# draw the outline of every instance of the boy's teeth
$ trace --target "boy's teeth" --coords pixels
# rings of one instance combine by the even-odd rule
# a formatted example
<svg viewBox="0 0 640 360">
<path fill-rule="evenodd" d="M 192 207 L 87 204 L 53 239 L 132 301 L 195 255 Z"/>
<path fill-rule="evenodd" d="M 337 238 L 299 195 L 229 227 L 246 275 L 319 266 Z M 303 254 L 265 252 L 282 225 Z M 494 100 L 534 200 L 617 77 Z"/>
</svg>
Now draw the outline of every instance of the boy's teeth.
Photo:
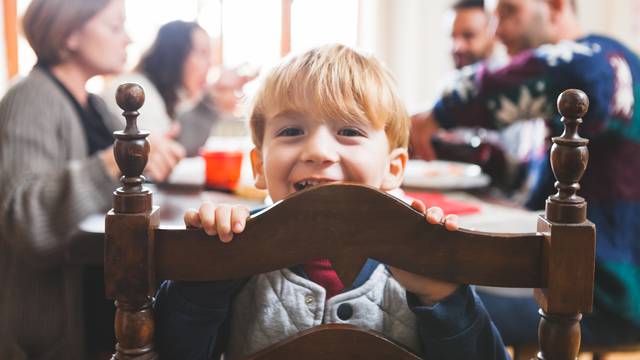
<svg viewBox="0 0 640 360">
<path fill-rule="evenodd" d="M 328 182 L 329 181 L 325 181 L 316 179 L 308 179 L 295 183 L 293 187 L 297 190 L 301 190 L 311 186 L 313 186 L 324 183 Z"/>
</svg>

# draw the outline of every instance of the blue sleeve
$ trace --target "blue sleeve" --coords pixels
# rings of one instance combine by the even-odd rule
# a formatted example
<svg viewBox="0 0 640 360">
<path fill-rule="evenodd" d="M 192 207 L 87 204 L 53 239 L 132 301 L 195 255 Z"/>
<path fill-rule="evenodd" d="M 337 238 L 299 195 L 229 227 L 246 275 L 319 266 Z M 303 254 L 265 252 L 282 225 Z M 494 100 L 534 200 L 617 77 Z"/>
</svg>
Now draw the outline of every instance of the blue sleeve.
<svg viewBox="0 0 640 360">
<path fill-rule="evenodd" d="M 207 282 L 169 281 L 163 282 L 156 295 L 154 306 L 156 325 L 156 342 L 161 359 L 207 359 L 218 358 L 225 351 L 229 334 L 229 324 L 232 300 L 248 279 Z M 266 209 L 262 207 L 251 211 L 251 215 Z"/>
<path fill-rule="evenodd" d="M 432 306 L 423 306 L 414 294 L 407 293 L 408 304 L 417 317 L 419 335 L 424 357 L 428 359 L 452 359 L 484 360 L 493 359 L 497 360 L 510 359 L 500 336 L 479 298 L 468 285 L 463 285 L 442 301 Z"/>
<path fill-rule="evenodd" d="M 211 282 L 193 282 L 165 281 L 158 291 L 154 307 L 157 328 L 155 341 L 162 359 L 210 359 L 224 351 L 225 341 L 228 336 L 228 319 L 230 312 L 232 298 L 244 283 L 243 279 Z"/>
</svg>

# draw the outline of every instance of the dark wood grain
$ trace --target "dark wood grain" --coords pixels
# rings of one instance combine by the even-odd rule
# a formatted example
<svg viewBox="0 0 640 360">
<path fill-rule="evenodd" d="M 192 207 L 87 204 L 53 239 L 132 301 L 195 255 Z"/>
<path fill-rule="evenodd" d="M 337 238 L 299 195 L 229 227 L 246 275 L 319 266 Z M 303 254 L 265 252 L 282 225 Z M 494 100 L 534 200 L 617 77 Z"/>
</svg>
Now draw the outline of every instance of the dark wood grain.
<svg viewBox="0 0 640 360">
<path fill-rule="evenodd" d="M 154 243 L 155 231 L 159 224 L 159 211 L 152 209 L 152 193 L 142 185 L 144 181 L 142 173 L 147 163 L 150 147 L 147 137 L 150 133 L 138 130 L 137 125 L 138 110 L 144 102 L 144 91 L 138 84 L 123 84 L 117 89 L 116 99 L 127 121 L 124 131 L 115 132 L 114 156 L 122 174 L 121 180 L 122 186 L 113 193 L 113 209 L 107 214 L 105 226 L 105 292 L 107 297 L 116 300 L 116 313 L 114 324 L 117 345 L 112 360 L 139 359 L 157 359 L 153 341 L 155 325 L 152 309 L 152 304 L 155 287 Z"/>
<path fill-rule="evenodd" d="M 465 230 L 454 232 L 445 230 L 443 226 L 427 223 L 422 215 L 396 198 L 363 185 L 351 184 L 318 186 L 298 193 L 249 220 L 243 233 L 235 235 L 231 243 L 221 243 L 216 236 L 209 236 L 202 230 L 176 230 L 160 229 L 156 231 L 156 271 L 159 279 L 224 280 L 231 274 L 237 278 L 288 267 L 313 259 L 322 258 L 330 259 L 345 284 L 353 281 L 368 258 L 417 273 L 455 282 L 498 286 L 545 287 L 541 273 L 543 235 L 534 233 L 518 235 L 484 233 Z M 265 256 L 275 251 L 279 253 L 277 257 Z"/>
<path fill-rule="evenodd" d="M 539 344 L 540 350 L 536 357 L 541 360 L 559 359 L 564 360 L 572 360 L 577 358 L 580 347 L 581 335 L 580 326 L 581 312 L 590 312 L 593 300 L 595 260 L 595 226 L 586 219 L 586 201 L 575 193 L 580 189 L 579 182 L 586 168 L 589 154 L 587 148 L 588 140 L 580 137 L 577 130 L 582 121 L 581 117 L 587 112 L 589 104 L 587 96 L 581 90 L 569 89 L 560 94 L 557 104 L 564 126 L 564 131 L 561 136 L 552 138 L 551 161 L 552 168 L 557 181 L 554 185 L 558 191 L 555 195 L 549 196 L 546 202 L 545 217 L 538 222 L 538 229 L 549 235 L 543 245 L 543 275 L 547 280 L 547 286 L 535 290 L 534 294 L 540 306 Z"/>
<path fill-rule="evenodd" d="M 352 325 L 342 324 L 324 324 L 299 333 L 289 339 L 265 349 L 251 356 L 244 358 L 246 360 L 279 360 L 292 358 L 310 360 L 352 360 L 357 359 L 386 360 L 390 359 L 399 360 L 417 360 L 421 359 L 406 349 L 400 344 L 394 342 L 375 332 L 362 329 Z"/>
</svg>

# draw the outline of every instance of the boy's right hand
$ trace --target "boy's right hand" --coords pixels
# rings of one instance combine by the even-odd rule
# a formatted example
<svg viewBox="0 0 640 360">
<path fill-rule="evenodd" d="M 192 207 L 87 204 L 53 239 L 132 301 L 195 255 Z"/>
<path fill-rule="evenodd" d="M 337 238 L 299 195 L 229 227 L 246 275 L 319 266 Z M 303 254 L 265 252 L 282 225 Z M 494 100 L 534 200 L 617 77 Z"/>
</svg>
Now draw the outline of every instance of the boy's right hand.
<svg viewBox="0 0 640 360">
<path fill-rule="evenodd" d="M 210 202 L 204 202 L 198 210 L 192 209 L 187 210 L 184 216 L 184 221 L 186 226 L 192 228 L 203 228 L 208 235 L 218 235 L 221 241 L 227 243 L 233 239 L 233 235 L 240 233 L 244 230 L 246 223 L 246 219 L 251 215 L 248 207 L 241 205 L 235 205 L 221 204 L 215 205 Z"/>
</svg>

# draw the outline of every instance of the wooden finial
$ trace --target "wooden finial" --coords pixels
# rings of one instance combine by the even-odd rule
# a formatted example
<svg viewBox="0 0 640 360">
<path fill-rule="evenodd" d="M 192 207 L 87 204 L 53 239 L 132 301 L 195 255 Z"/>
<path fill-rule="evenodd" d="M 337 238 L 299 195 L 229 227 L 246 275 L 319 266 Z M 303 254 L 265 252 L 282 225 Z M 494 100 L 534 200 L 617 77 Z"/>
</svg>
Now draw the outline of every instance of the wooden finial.
<svg viewBox="0 0 640 360">
<path fill-rule="evenodd" d="M 149 134 L 149 131 L 139 130 L 137 126 L 138 109 L 143 105 L 145 97 L 143 88 L 136 84 L 127 83 L 119 86 L 116 95 L 116 100 L 119 106 L 124 110 L 123 115 L 126 119 L 126 126 L 124 131 L 117 131 L 113 133 L 116 139 L 114 146 L 114 153 L 116 161 L 122 173 L 121 182 L 123 186 L 115 192 L 123 194 L 146 193 L 148 190 L 142 187 L 144 180 L 142 173 L 147 163 L 150 149 L 150 145 L 146 138 Z M 139 208 L 126 207 L 115 209 L 119 212 L 140 212 Z M 116 203 L 115 207 L 121 203 Z"/>
<path fill-rule="evenodd" d="M 552 138 L 553 144 L 551 151 L 551 164 L 556 180 L 555 186 L 558 192 L 547 199 L 546 208 L 547 219 L 554 222 L 567 223 L 583 223 L 586 219 L 586 204 L 583 198 L 575 194 L 580 188 L 579 182 L 587 166 L 588 158 L 587 139 L 581 138 L 578 134 L 578 127 L 582 122 L 582 118 L 587 112 L 589 104 L 588 98 L 584 92 L 574 89 L 569 89 L 560 94 L 557 103 L 558 110 L 562 116 L 561 120 L 564 125 L 564 131 L 561 136 Z"/>
<path fill-rule="evenodd" d="M 119 107 L 125 111 L 137 111 L 143 104 L 145 100 L 145 96 L 143 88 L 139 85 L 134 83 L 125 83 L 120 85 L 117 89 L 116 96 L 116 100 Z"/>
<path fill-rule="evenodd" d="M 143 186 L 144 179 L 142 173 L 147 163 L 150 147 L 147 137 L 150 132 L 138 129 L 137 124 L 138 110 L 143 104 L 145 98 L 143 88 L 136 84 L 123 84 L 117 88 L 116 99 L 119 106 L 124 110 L 123 115 L 126 119 L 125 130 L 113 132 L 115 137 L 114 152 L 116 161 L 123 175 L 120 180 L 123 185 L 114 192 L 113 201 L 113 209 L 107 215 L 105 223 L 105 293 L 107 297 L 116 300 L 116 313 L 114 325 L 117 344 L 112 360 L 134 359 L 157 359 L 153 342 L 153 331 L 155 324 L 152 311 L 153 295 L 155 291 L 155 274 L 153 258 L 154 250 L 154 238 L 149 230 L 159 225 L 159 213 L 152 208 L 152 192 Z"/>
<path fill-rule="evenodd" d="M 121 84 L 117 89 L 116 96 L 116 101 L 118 105 L 123 110 L 123 115 L 126 119 L 126 124 L 125 133 L 132 134 L 138 132 L 136 119 L 139 114 L 138 109 L 144 104 L 145 98 L 144 90 L 140 85 L 133 83 Z"/>
</svg>

